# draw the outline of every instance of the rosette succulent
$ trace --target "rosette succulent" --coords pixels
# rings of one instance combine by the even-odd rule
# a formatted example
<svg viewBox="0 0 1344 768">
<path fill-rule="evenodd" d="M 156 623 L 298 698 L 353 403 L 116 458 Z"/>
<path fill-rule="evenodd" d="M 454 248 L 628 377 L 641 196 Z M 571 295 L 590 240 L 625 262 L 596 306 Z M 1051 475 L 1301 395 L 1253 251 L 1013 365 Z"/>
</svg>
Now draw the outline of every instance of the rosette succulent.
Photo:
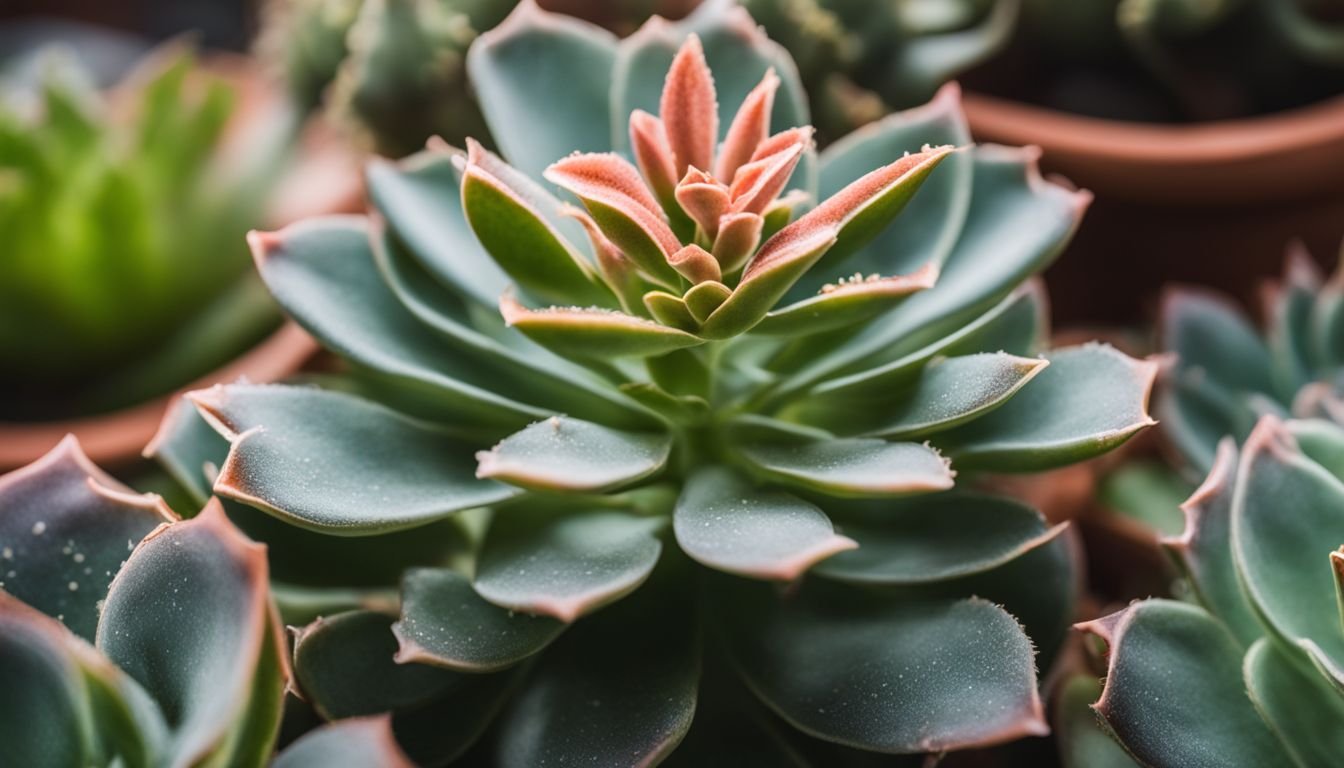
<svg viewBox="0 0 1344 768">
<path fill-rule="evenodd" d="M 1198 288 L 1174 288 L 1165 296 L 1161 316 L 1162 349 L 1174 355 L 1160 408 L 1168 438 L 1195 473 L 1202 475 L 1212 470 L 1219 441 L 1227 434 L 1242 442 L 1262 415 L 1326 420 L 1344 425 L 1344 270 L 1326 281 L 1300 244 L 1289 248 L 1285 275 L 1279 283 L 1267 284 L 1263 292 L 1266 327 L 1262 335 L 1232 300 Z"/>
<path fill-rule="evenodd" d="M 1144 409 L 1156 366 L 1096 344 L 1039 353 L 1046 307 L 1032 276 L 1059 252 L 1078 222 L 1089 196 L 1039 178 L 1033 151 L 970 146 L 953 86 L 924 107 L 888 118 L 816 155 L 795 67 L 738 6 L 712 1 L 679 23 L 655 20 L 627 39 L 527 3 L 472 47 L 467 67 L 504 160 L 472 141 L 463 151 L 440 142 L 399 163 L 375 161 L 368 170 L 369 216 L 315 219 L 251 238 L 261 276 L 289 314 L 350 365 L 348 373 L 317 386 L 231 384 L 191 393 L 147 451 L 189 487 L 258 509 L 272 525 L 346 545 L 350 555 L 298 573 L 307 589 L 275 588 L 287 616 L 323 614 L 295 634 L 294 685 L 319 716 L 355 733 L 388 712 L 398 745 L 419 764 L 443 764 L 465 756 L 504 766 L 583 761 L 625 765 L 749 756 L 768 764 L 842 764 L 856 750 L 931 754 L 1044 733 L 1036 668 L 1052 658 L 1072 613 L 1073 569 L 1061 532 L 1024 503 L 971 490 L 977 472 L 1042 470 L 1106 452 L 1152 422 Z M 404 568 L 399 605 L 370 605 L 380 580 L 347 572 L 367 560 L 359 545 Z"/>
<path fill-rule="evenodd" d="M 1183 535 L 1164 541 L 1188 574 L 1198 604 L 1158 600 L 1135 603 L 1119 613 L 1080 626 L 1108 642 L 1110 656 L 1104 690 L 1094 709 L 1126 750 L 1145 766 L 1337 766 L 1344 738 L 1344 546 L 1344 494 L 1344 430 L 1324 420 L 1284 421 L 1270 414 L 1261 418 L 1239 453 L 1231 437 L 1220 442 L 1210 476 L 1183 507 L 1188 522 Z"/>
<path fill-rule="evenodd" d="M 276 738 L 288 665 L 279 619 L 269 596 L 267 566 L 263 548 L 247 540 L 227 520 L 218 501 L 211 501 L 194 519 L 180 520 L 158 496 L 136 494 L 90 463 L 71 436 L 38 462 L 0 477 L 0 679 L 0 765 L 30 768 L 105 765 L 133 767 L 204 765 L 259 766 L 267 764 Z"/>
<path fill-rule="evenodd" d="M 27 100 L 14 93 L 0 107 L 0 226 L 8 240 L 0 259 L 0 388 L 0 421 L 58 418 L 118 408 L 168 393 L 222 365 L 279 325 L 279 314 L 254 276 L 238 237 L 259 224 L 289 137 L 282 131 L 250 135 L 247 163 L 228 150 L 235 90 L 195 69 L 191 55 L 165 50 L 109 94 L 84 85 L 81 72 L 53 57 L 39 92 Z"/>
<path fill-rule="evenodd" d="M 939 86 L 994 55 L 1009 42 L 1019 13 L 1020 0 L 923 0 L 876 3 L 859 0 L 745 0 L 744 4 L 770 35 L 788 49 L 798 66 L 811 100 L 817 126 L 826 136 L 837 137 L 892 110 L 916 106 L 929 98 Z"/>
</svg>

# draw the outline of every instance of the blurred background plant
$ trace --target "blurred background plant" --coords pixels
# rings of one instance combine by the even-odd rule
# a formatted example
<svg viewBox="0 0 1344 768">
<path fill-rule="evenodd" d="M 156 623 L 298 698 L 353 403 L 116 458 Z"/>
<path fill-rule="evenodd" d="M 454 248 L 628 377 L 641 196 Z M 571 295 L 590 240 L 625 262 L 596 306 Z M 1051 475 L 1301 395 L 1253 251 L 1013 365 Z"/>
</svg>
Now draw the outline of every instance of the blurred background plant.
<svg viewBox="0 0 1344 768">
<path fill-rule="evenodd" d="M 480 33 L 495 26 L 517 5 L 517 0 L 273 0 L 265 4 L 258 52 L 282 77 L 296 104 L 307 111 L 321 107 L 361 146 L 392 158 L 420 151 L 430 136 L 438 136 L 459 145 L 468 137 L 488 137 L 488 132 L 467 79 L 464 59 L 467 49 Z M 573 0 L 545 0 L 544 7 L 597 22 L 624 34 L 655 13 L 677 19 L 695 6 L 698 0 L 620 0 L 598 3 Z"/>
<path fill-rule="evenodd" d="M 273 122 L 244 126 L 236 121 L 240 93 L 221 79 L 204 74 L 185 46 L 170 46 L 145 61 L 116 88 L 99 93 L 70 55 L 54 51 L 45 54 L 36 83 L 11 82 L 0 110 L 0 226 L 9 241 L 0 262 L 0 367 L 23 375 L 4 378 L 0 418 L 29 420 L 70 416 L 118 408 L 179 387 L 229 360 L 275 327 L 280 318 L 253 276 L 241 234 L 261 223 L 295 126 Z"/>
<path fill-rule="evenodd" d="M 939 86 L 994 55 L 1008 43 L 1018 18 L 1021 0 L 901 0 L 876 4 L 867 0 L 744 0 L 743 4 L 766 29 L 770 36 L 785 46 L 798 64 L 822 138 L 836 138 L 895 109 L 912 107 L 926 102 Z"/>
<path fill-rule="evenodd" d="M 1073 112 L 1114 119 L 1158 121 L 1199 121 L 1234 118 L 1294 108 L 1344 91 L 1344 3 L 1333 0 L 1024 0 L 1021 23 L 1014 45 L 985 77 L 985 86 L 1004 95 Z"/>
</svg>

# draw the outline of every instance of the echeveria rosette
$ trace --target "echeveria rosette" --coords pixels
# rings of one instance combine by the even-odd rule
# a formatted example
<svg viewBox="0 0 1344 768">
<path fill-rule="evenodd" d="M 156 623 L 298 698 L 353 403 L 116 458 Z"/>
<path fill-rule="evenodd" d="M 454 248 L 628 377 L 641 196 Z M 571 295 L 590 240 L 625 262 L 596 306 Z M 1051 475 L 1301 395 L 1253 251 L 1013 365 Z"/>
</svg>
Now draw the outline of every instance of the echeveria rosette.
<svg viewBox="0 0 1344 768">
<path fill-rule="evenodd" d="M 743 5 L 797 60 L 820 131 L 834 139 L 893 110 L 916 106 L 929 98 L 940 86 L 997 53 L 1009 42 L 1018 17 L 1021 0 L 935 0 L 923 2 L 872 3 L 849 0 L 743 0 Z"/>
<path fill-rule="evenodd" d="M 1290 247 L 1283 280 L 1264 289 L 1266 327 L 1262 334 L 1232 300 L 1198 288 L 1174 288 L 1165 296 L 1161 318 L 1162 349 L 1175 356 L 1158 405 L 1166 435 L 1194 472 L 1200 476 L 1212 470 L 1219 441 L 1226 435 L 1243 442 L 1261 416 L 1321 419 L 1344 425 L 1344 269 L 1326 281 L 1300 244 Z"/>
<path fill-rule="evenodd" d="M 0 477 L 0 698 L 0 764 L 58 768 L 74 765 L 167 766 L 210 765 L 259 766 L 268 764 L 279 726 L 281 697 L 289 672 L 278 616 L 269 597 L 265 549 L 249 541 L 230 525 L 218 501 L 212 501 L 194 518 L 182 521 L 155 495 L 134 493 L 90 463 L 71 436 L 36 463 Z"/>
<path fill-rule="evenodd" d="M 644 764 L 716 747 L 695 711 L 723 711 L 754 752 L 786 755 L 768 710 L 806 734 L 849 747 L 895 753 L 941 752 L 1044 732 L 1032 644 L 1052 655 L 1071 612 L 1073 576 L 1066 546 L 1035 510 L 1012 500 L 953 489 L 954 471 L 1034 471 L 1104 453 L 1151 422 L 1144 408 L 1155 367 L 1097 344 L 1037 354 L 1044 327 L 1044 300 L 1031 277 L 1062 249 L 1089 197 L 1040 179 L 1032 151 L 968 145 L 954 87 L 923 107 L 886 119 L 815 156 L 795 67 L 738 6 L 712 1 L 678 24 L 656 20 L 623 42 L 588 24 L 525 5 L 472 48 L 468 68 L 505 161 L 473 144 L 464 152 L 439 143 L 402 162 L 369 168 L 370 216 L 314 220 L 252 238 L 261 274 L 287 312 L 352 366 L 340 388 L 227 385 L 189 395 L 202 417 L 230 442 L 227 456 L 203 450 L 193 429 L 169 429 L 154 451 L 191 483 L 206 466 L 214 491 L 318 534 L 365 538 L 461 517 L 477 535 L 464 561 L 413 568 L 404 575 L 399 617 L 362 609 L 328 616 L 298 634 L 296 685 L 328 720 L 392 713 L 391 730 L 417 763 L 446 764 L 474 745 L 502 766 L 577 759 Z"/>
<path fill-rule="evenodd" d="M 1165 542 L 1189 577 L 1198 604 L 1153 600 L 1136 603 L 1119 613 L 1080 626 L 1108 642 L 1111 656 L 1103 693 L 1094 708 L 1115 737 L 1141 764 L 1154 766 L 1237 765 L 1331 766 L 1337 764 L 1344 740 L 1344 547 L 1344 469 L 1344 429 L 1322 420 L 1283 421 L 1270 415 L 1263 416 L 1239 452 L 1231 437 L 1221 441 L 1210 476 L 1184 507 L 1188 525 L 1183 535 Z"/>
</svg>

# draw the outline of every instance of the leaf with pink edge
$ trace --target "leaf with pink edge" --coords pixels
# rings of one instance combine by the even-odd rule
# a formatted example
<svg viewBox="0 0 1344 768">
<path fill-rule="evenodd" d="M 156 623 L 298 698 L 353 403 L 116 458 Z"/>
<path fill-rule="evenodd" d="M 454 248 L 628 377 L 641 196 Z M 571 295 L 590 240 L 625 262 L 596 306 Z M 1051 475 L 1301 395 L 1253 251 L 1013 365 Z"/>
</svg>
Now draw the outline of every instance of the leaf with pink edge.
<svg viewBox="0 0 1344 768">
<path fill-rule="evenodd" d="M 883 440 L 850 438 L 802 443 L 767 443 L 742 445 L 740 452 L 750 470 L 770 480 L 841 497 L 871 497 L 900 496 L 946 490 L 952 488 L 954 475 L 945 459 L 929 446 L 917 443 L 888 442 Z"/>
<path fill-rule="evenodd" d="M 1283 640 L 1304 652 L 1322 673 L 1344 689 L 1344 640 L 1330 555 L 1344 539 L 1344 483 L 1303 454 L 1278 418 L 1265 416 L 1245 444 L 1237 473 L 1238 479 L 1232 506 L 1232 547 L 1242 585 L 1262 620 Z M 1293 510 L 1291 515 L 1282 514 L 1285 508 Z"/>
<path fill-rule="evenodd" d="M 824 286 L 818 295 L 790 304 L 770 312 L 752 329 L 754 333 L 797 337 L 856 325 L 867 321 L 893 308 L 911 294 L 933 287 L 937 277 L 937 269 L 930 264 L 911 274 L 888 277 L 855 275 L 849 279 Z"/>
<path fill-rule="evenodd" d="M 657 356 L 678 349 L 701 345 L 705 340 L 682 330 L 616 311 L 590 308 L 561 307 L 533 310 L 524 307 L 507 293 L 501 302 L 500 309 L 507 323 L 537 343 L 561 355 L 580 359 Z"/>
<path fill-rule="evenodd" d="M 677 542 L 686 554 L 706 566 L 730 573 L 760 579 L 790 581 L 799 577 L 816 563 L 857 545 L 851 539 L 837 534 L 825 513 L 814 505 L 789 493 L 761 490 L 724 467 L 701 469 L 688 480 L 677 503 L 673 519 Z"/>
<path fill-rule="evenodd" d="M 525 488 L 542 490 L 596 492 L 607 491 L 645 479 L 657 473 L 667 464 L 673 441 L 669 434 L 628 432 L 585 421 L 556 416 L 533 424 L 505 439 L 488 451 L 478 453 L 477 477 L 495 479 Z"/>
<path fill-rule="evenodd" d="M 1213 768 L 1232 765 L 1290 765 L 1294 763 L 1275 735 L 1258 715 L 1244 687 L 1241 674 L 1242 649 L 1233 636 L 1212 616 L 1192 605 L 1165 600 L 1146 600 L 1108 617 L 1078 625 L 1079 629 L 1099 635 L 1110 647 L 1105 689 L 1093 708 L 1128 752 L 1143 764 L 1161 768 Z"/>
<path fill-rule="evenodd" d="M 1146 408 L 1159 364 L 1151 360 L 1135 360 L 1107 345 L 1091 344 L 1052 351 L 1044 356 L 1050 364 L 1004 404 L 965 425 L 943 433 L 937 440 L 959 467 L 1005 471 L 1037 471 L 1090 458 L 1122 444 L 1139 431 L 1155 423 Z"/>
<path fill-rule="evenodd" d="M 229 523 L 218 501 L 211 501 L 196 518 L 162 526 L 140 543 L 113 581 L 102 608 L 96 646 L 117 666 L 142 685 L 161 709 L 171 733 L 172 765 L 187 765 L 206 762 L 244 766 L 265 765 L 278 732 L 283 687 L 287 674 L 278 615 L 268 593 L 268 573 L 264 548 L 251 542 Z"/>
<path fill-rule="evenodd" d="M 85 455 L 75 437 L 69 435 L 37 462 L 0 477 L 0 588 L 65 625 L 77 635 L 92 643 L 98 622 L 98 608 L 110 584 L 135 545 L 159 525 L 177 519 L 159 496 L 136 494 L 93 464 Z"/>
<path fill-rule="evenodd" d="M 708 593 L 733 661 L 757 695 L 795 728 L 823 739 L 868 750 L 890 753 L 930 752 L 995 744 L 1048 732 L 1037 687 L 1031 642 L 1011 615 L 985 599 L 891 600 L 831 583 L 807 580 L 796 594 L 781 596 L 768 586 L 720 579 Z"/>
<path fill-rule="evenodd" d="M 259 508 L 296 525 L 331 534 L 353 536 L 410 528 L 439 520 L 465 509 L 487 506 L 519 495 L 517 488 L 475 477 L 474 444 L 356 396 L 307 387 L 239 384 L 198 391 L 189 395 L 203 416 L 233 444 L 213 488 L 218 494 Z"/>
<path fill-rule="evenodd" d="M 649 577 L 663 548 L 657 534 L 666 526 L 666 519 L 611 511 L 572 511 L 535 505 L 530 508 L 516 506 L 497 511 L 491 521 L 479 555 L 473 584 L 478 594 L 496 605 L 528 613 L 555 617 L 567 623 L 632 593 Z"/>
<path fill-rule="evenodd" d="M 421 568 L 409 571 L 403 579 L 401 617 L 391 628 L 400 643 L 395 659 L 400 663 L 417 663 L 476 673 L 497 671 L 517 664 L 542 650 L 565 630 L 567 624 L 547 616 L 536 616 L 515 612 L 486 601 L 475 592 L 469 579 L 453 570 Z"/>
<path fill-rule="evenodd" d="M 1056 539 L 1065 526 L 1050 526 L 1038 511 L 1016 500 L 973 493 L 953 492 L 906 500 L 849 502 L 831 502 L 826 505 L 844 533 L 858 543 L 857 549 L 839 554 L 817 565 L 815 573 L 840 581 L 862 584 L 899 585 L 931 584 L 990 571 Z"/>
</svg>

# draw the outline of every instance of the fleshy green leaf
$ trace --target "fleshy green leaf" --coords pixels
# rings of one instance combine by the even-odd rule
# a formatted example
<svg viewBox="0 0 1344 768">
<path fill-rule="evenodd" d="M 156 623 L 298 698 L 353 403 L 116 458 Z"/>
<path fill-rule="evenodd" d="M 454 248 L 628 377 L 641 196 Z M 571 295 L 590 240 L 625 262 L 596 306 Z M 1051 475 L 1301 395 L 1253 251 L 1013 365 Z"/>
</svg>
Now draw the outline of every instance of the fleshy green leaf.
<svg viewBox="0 0 1344 768">
<path fill-rule="evenodd" d="M 591 308 L 551 308 L 530 311 L 507 294 L 501 302 L 500 309 L 507 323 L 539 344 L 563 356 L 601 359 L 636 356 L 647 357 L 701 344 L 703 340 L 687 332 L 638 317 L 611 310 Z"/>
<path fill-rule="evenodd" d="M 942 338 L 994 307 L 1026 278 L 1045 267 L 1065 247 L 1092 196 L 1043 181 L 1035 164 L 1040 151 L 981 146 L 971 150 L 974 166 L 970 209 L 956 245 L 943 266 L 937 286 L 915 295 L 850 339 L 815 358 L 785 381 L 785 388 L 797 391 L 835 375 L 888 363 Z"/>
<path fill-rule="evenodd" d="M 98 608 L 113 578 L 134 546 L 159 525 L 177 519 L 160 497 L 136 494 L 89 461 L 74 437 L 69 435 L 39 461 L 0 477 L 0 588 L 56 620 L 84 639 L 93 641 L 98 620 Z"/>
<path fill-rule="evenodd" d="M 549 164 L 575 151 L 604 151 L 611 148 L 611 101 L 613 69 L 616 56 L 616 39 L 605 30 L 574 18 L 541 10 L 533 0 L 523 1 L 503 23 L 476 39 L 467 56 L 468 73 L 490 130 L 509 162 L 536 179 Z"/>
<path fill-rule="evenodd" d="M 644 591 L 578 623 L 545 652 L 527 685 L 500 719 L 498 765 L 509 768 L 590 763 L 605 765 L 654 765 L 674 749 L 689 728 L 696 705 L 699 659 L 696 620 L 680 584 L 659 573 Z"/>
<path fill-rule="evenodd" d="M 226 514 L 248 537 L 266 545 L 271 579 L 286 586 L 286 595 L 276 594 L 282 617 L 291 622 L 292 616 L 325 604 L 327 599 L 297 595 L 295 589 L 390 587 L 398 583 L 403 572 L 410 567 L 441 564 L 449 558 L 467 553 L 471 545 L 459 520 L 451 518 L 416 529 L 355 537 L 330 535 L 303 528 L 255 508 L 227 499 L 224 504 Z M 201 505 L 212 494 L 211 484 L 229 454 L 229 442 L 207 424 L 187 397 L 180 397 L 168 411 L 159 431 L 145 452 L 163 464 Z M 321 609 L 318 614 L 331 613 L 330 609 Z"/>
<path fill-rule="evenodd" d="M 1101 637 L 1111 646 L 1104 692 L 1094 708 L 1128 750 L 1140 762 L 1159 768 L 1214 768 L 1231 765 L 1292 765 L 1292 760 L 1252 706 L 1241 681 L 1241 647 L 1218 621 L 1197 607 L 1165 600 L 1146 600 L 1106 618 L 1078 626 Z"/>
<path fill-rule="evenodd" d="M 191 397 L 202 414 L 233 444 L 214 487 L 218 494 L 255 506 L 295 524 L 338 535 L 357 535 L 408 528 L 438 520 L 461 510 L 493 504 L 518 495 L 518 490 L 494 481 L 476 479 L 472 445 L 371 402 L 350 395 L 311 388 L 276 385 L 232 385 L 194 392 Z"/>
<path fill-rule="evenodd" d="M 390 228 L 411 251 L 420 265 L 442 284 L 455 287 L 464 295 L 487 307 L 492 307 L 509 283 L 509 279 L 483 248 L 466 221 L 460 194 L 461 178 L 453 163 L 453 153 L 429 149 L 394 164 L 376 159 L 370 162 L 365 176 L 369 195 L 374 205 L 387 220 Z"/>
<path fill-rule="evenodd" d="M 727 338 L 754 327 L 804 273 L 826 253 L 833 252 L 840 258 L 870 242 L 897 216 L 936 167 L 952 152 L 952 148 L 940 147 L 910 155 L 873 171 L 851 184 L 772 236 L 746 266 L 741 280 L 729 298 L 705 321 L 701 333 L 708 338 Z"/>
<path fill-rule="evenodd" d="M 1330 557 L 1340 541 L 1344 543 L 1344 483 L 1301 454 L 1280 420 L 1266 416 L 1247 440 L 1238 470 L 1238 483 L 1232 510 L 1232 546 L 1242 584 L 1262 619 L 1286 641 L 1304 650 L 1323 673 L 1332 676 L 1338 685 L 1344 688 L 1344 642 Z"/>
<path fill-rule="evenodd" d="M 1155 423 L 1147 413 L 1147 403 L 1158 365 L 1153 361 L 1137 361 L 1108 346 L 1093 344 L 1053 351 L 1045 356 L 1050 365 L 1005 404 L 985 416 L 940 437 L 938 443 L 950 453 L 958 467 L 1018 471 L 1035 471 L 1076 462 L 1105 452 L 1125 442 L 1138 431 Z"/>
<path fill-rule="evenodd" d="M 372 715 L 391 710 L 408 709 L 429 703 L 457 683 L 460 674 L 422 664 L 394 664 L 397 642 L 392 630 L 393 617 L 373 611 L 352 611 L 320 619 L 294 633 L 294 677 L 305 698 L 324 717 L 331 720 Z"/>
<path fill-rule="evenodd" d="M 318 765 L 328 768 L 415 768 L 413 764 L 397 744 L 389 715 L 379 717 L 349 718 L 315 729 L 297 740 L 278 755 L 271 768 L 311 768 Z"/>
<path fill-rule="evenodd" d="M 1312 336 L 1312 315 L 1316 298 L 1321 288 L 1318 271 L 1310 256 L 1303 249 L 1290 247 L 1284 281 L 1270 291 L 1266 310 L 1268 317 L 1268 345 L 1272 364 L 1269 370 L 1273 379 L 1274 389 L 1282 400 L 1288 401 L 1311 380 Z"/>
<path fill-rule="evenodd" d="M 403 581 L 401 619 L 391 627 L 399 642 L 397 662 L 434 665 L 466 672 L 491 672 L 509 667 L 540 651 L 563 632 L 566 624 L 550 617 L 526 615 L 502 608 L 481 598 L 463 575 L 449 569 L 416 569 L 407 573 Z"/>
<path fill-rule="evenodd" d="M 596 380 L 590 372 L 505 329 L 503 318 L 499 316 L 493 299 L 489 310 L 472 312 L 473 308 L 419 267 L 392 233 L 373 220 L 373 256 L 381 274 L 402 305 L 461 352 L 483 374 L 488 373 L 496 392 L 521 402 L 538 403 L 573 415 L 619 426 L 647 426 L 657 421 L 615 393 L 607 383 Z"/>
<path fill-rule="evenodd" d="M 536 198 L 547 193 L 539 188 L 516 188 L 520 174 L 513 172 L 514 184 L 495 173 L 513 171 L 473 143 L 471 159 L 463 175 L 462 203 L 473 232 L 495 261 L 524 291 L 545 301 L 558 304 L 609 305 L 614 303 L 614 296 L 598 283 L 592 270 L 570 243 L 543 218 L 536 206 L 549 203 L 558 208 L 559 201 Z"/>
<path fill-rule="evenodd" d="M 1179 538 L 1164 539 L 1164 543 L 1179 560 L 1192 582 L 1201 603 L 1226 625 L 1245 647 L 1263 635 L 1264 631 L 1242 589 L 1234 560 L 1231 538 L 1233 495 L 1236 482 L 1238 454 L 1234 441 L 1226 437 L 1218 448 L 1217 458 L 1207 479 L 1181 507 L 1186 519 L 1185 530 Z"/>
<path fill-rule="evenodd" d="M 678 544 L 685 553 L 706 566 L 748 577 L 788 581 L 798 577 L 819 561 L 856 545 L 851 539 L 836 534 L 830 521 L 815 505 L 787 493 L 760 490 L 725 468 L 714 467 L 700 470 L 688 480 L 675 508 L 674 529 Z"/>
<path fill-rule="evenodd" d="M 770 312 L 753 328 L 753 332 L 766 335 L 798 336 L 853 326 L 869 320 L 891 309 L 913 293 L 933 287 L 938 271 L 930 264 L 908 275 L 881 278 L 876 274 L 865 277 L 859 273 L 849 280 L 823 286 L 818 295 L 793 303 Z"/>
<path fill-rule="evenodd" d="M 1013 499 L 976 494 L 950 493 L 915 499 L 841 504 L 833 508 L 846 535 L 858 543 L 858 549 L 841 553 L 815 566 L 815 573 L 846 582 L 898 585 L 911 585 L 937 582 L 992 570 L 1055 538 L 1064 526 L 1049 527 L 1039 512 Z"/>
<path fill-rule="evenodd" d="M 894 600 L 835 585 L 805 581 L 799 595 L 778 598 L 768 586 L 722 582 L 710 590 L 732 658 L 754 691 L 784 719 L 810 735 L 863 749 L 893 753 L 927 752 L 997 743 L 1047 731 L 1036 687 L 1031 643 L 1011 615 L 990 603 L 980 599 L 913 601 Z"/>
<path fill-rule="evenodd" d="M 1344 697 L 1322 676 L 1305 671 L 1268 638 L 1259 638 L 1247 653 L 1244 662 L 1245 683 L 1251 699 L 1263 718 L 1280 737 L 1284 746 L 1296 759 L 1297 764 L 1311 768 L 1329 768 L 1337 763 L 1344 749 Z"/>
<path fill-rule="evenodd" d="M 907 386 L 918 378 L 926 364 L 937 356 L 948 357 L 998 351 L 1016 355 L 1034 354 L 1041 339 L 1048 334 L 1044 290 L 1037 280 L 1023 285 L 990 310 L 947 336 L 887 364 L 824 382 L 816 387 L 810 395 L 822 405 L 842 406 L 860 399 L 870 401 L 888 398 L 891 392 Z"/>
<path fill-rule="evenodd" d="M 57 622 L 0 590 L 0 675 L 6 683 L 0 687 L 0 763 L 5 765 L 59 768 L 75 765 L 109 764 L 116 758 L 133 767 L 150 766 L 163 725 L 160 721 L 142 726 L 127 699 L 137 694 L 144 700 L 146 716 L 158 720 L 152 702 L 103 657 Z"/>
<path fill-rule="evenodd" d="M 953 474 L 946 461 L 933 448 L 917 443 L 897 443 L 874 439 L 839 439 L 798 444 L 775 443 L 742 446 L 740 450 L 752 470 L 769 479 L 838 496 L 896 496 L 944 490 L 953 487 Z"/>
<path fill-rule="evenodd" d="M 813 274 L 827 270 L 832 273 L 891 274 L 905 273 L 925 264 L 940 265 L 946 260 L 966 220 L 966 214 L 970 203 L 973 159 L 969 153 L 959 153 L 944 160 L 939 172 L 931 176 L 908 206 L 897 226 L 887 228 L 870 244 L 838 263 L 825 256 Z M 856 130 L 827 147 L 821 157 L 819 199 L 825 199 L 873 169 L 906 152 L 915 152 L 926 146 L 966 146 L 972 141 L 960 105 L 960 92 L 956 85 L 945 86 L 928 104 L 893 114 Z M 806 275 L 799 283 L 816 291 L 822 276 Z"/>
<path fill-rule="evenodd" d="M 520 507 L 497 511 L 489 527 L 477 562 L 474 586 L 479 595 L 501 607 L 554 617 L 568 623 L 633 591 L 650 575 L 663 547 L 656 534 L 666 524 L 664 519 L 637 517 L 616 511 L 572 512 L 546 508 L 524 509 Z"/>
<path fill-rule="evenodd" d="M 1223 297 L 1201 290 L 1173 289 L 1164 296 L 1161 318 L 1162 349 L 1177 353 L 1176 365 L 1182 369 L 1201 368 L 1209 378 L 1228 388 L 1268 393 L 1273 391 L 1269 351 L 1245 313 Z"/>
<path fill-rule="evenodd" d="M 611 490 L 652 476 L 665 466 L 672 446 L 671 435 L 665 434 L 628 432 L 560 416 L 556 416 L 533 424 L 506 438 L 490 450 L 477 453 L 477 477 L 496 479 L 529 489 L 596 492 Z"/>
<path fill-rule="evenodd" d="M 370 611 L 355 611 L 320 620 L 299 632 L 295 644 L 295 680 L 318 711 L 330 718 L 358 717 L 392 710 L 392 727 L 401 748 L 416 765 L 443 765 L 452 761 L 474 744 L 499 711 L 518 679 L 514 671 L 495 674 L 464 674 L 421 664 L 397 664 L 392 660 L 398 646 L 391 629 L 393 617 Z"/>
<path fill-rule="evenodd" d="M 254 233 L 250 238 L 259 270 L 271 292 L 288 313 L 333 352 L 395 379 L 433 391 L 442 405 L 466 422 L 510 426 L 545 415 L 543 411 L 495 394 L 492 380 L 476 365 L 456 354 L 432 331 L 420 323 L 385 285 L 374 262 L 368 228 L 363 220 L 352 216 L 307 220 L 276 233 Z"/>
<path fill-rule="evenodd" d="M 285 671 L 278 617 L 267 591 L 267 571 L 264 548 L 249 541 L 231 526 L 218 502 L 209 503 L 196 518 L 161 527 L 140 543 L 112 582 L 103 606 L 97 633 L 97 646 L 109 659 L 143 686 L 162 710 L 172 735 L 171 753 L 177 766 L 214 761 L 226 764 L 261 766 L 267 759 L 278 730 Z"/>
</svg>

